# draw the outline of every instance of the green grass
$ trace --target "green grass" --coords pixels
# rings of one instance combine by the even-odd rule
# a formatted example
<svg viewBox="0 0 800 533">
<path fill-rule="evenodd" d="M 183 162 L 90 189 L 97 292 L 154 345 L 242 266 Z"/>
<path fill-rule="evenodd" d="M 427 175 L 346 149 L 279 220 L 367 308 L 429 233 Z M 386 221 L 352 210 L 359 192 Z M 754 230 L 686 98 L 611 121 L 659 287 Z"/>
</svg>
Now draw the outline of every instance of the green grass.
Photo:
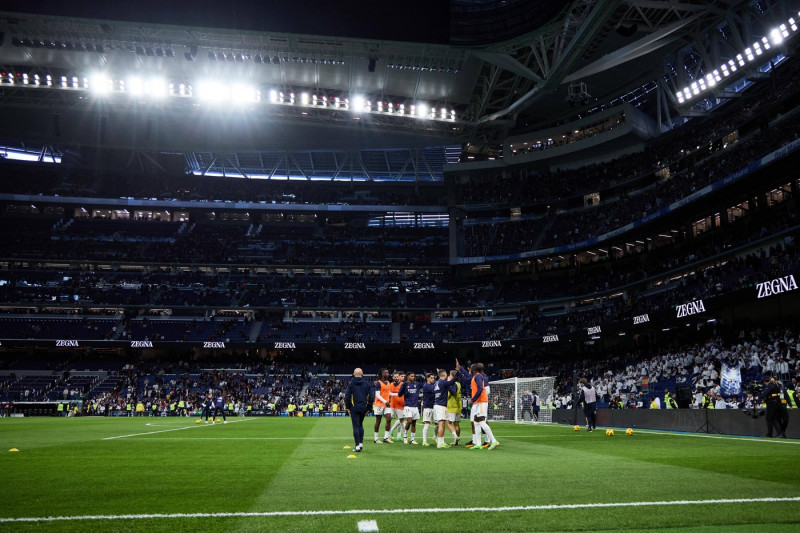
<svg viewBox="0 0 800 533">
<path fill-rule="evenodd" d="M 0 522 L 0 531 L 321 531 L 357 531 L 357 521 L 376 519 L 381 532 L 402 531 L 661 531 L 678 528 L 696 532 L 727 531 L 784 531 L 800 523 L 800 501 L 793 501 L 598 508 L 436 512 L 412 511 L 416 509 L 527 506 L 748 498 L 800 498 L 800 441 L 715 437 L 638 431 L 634 435 L 575 432 L 569 427 L 551 425 L 521 426 L 501 422 L 492 425 L 501 445 L 497 450 L 438 449 L 398 444 L 372 444 L 372 419 L 366 419 L 366 450 L 354 459 L 346 459 L 352 440 L 348 418 L 271 418 L 237 419 L 226 425 L 194 425 L 194 419 L 29 418 L 0 420 L 0 518 L 179 513 L 257 513 L 283 511 L 405 509 L 403 513 L 299 516 L 219 516 L 56 521 L 35 523 Z"/>
</svg>

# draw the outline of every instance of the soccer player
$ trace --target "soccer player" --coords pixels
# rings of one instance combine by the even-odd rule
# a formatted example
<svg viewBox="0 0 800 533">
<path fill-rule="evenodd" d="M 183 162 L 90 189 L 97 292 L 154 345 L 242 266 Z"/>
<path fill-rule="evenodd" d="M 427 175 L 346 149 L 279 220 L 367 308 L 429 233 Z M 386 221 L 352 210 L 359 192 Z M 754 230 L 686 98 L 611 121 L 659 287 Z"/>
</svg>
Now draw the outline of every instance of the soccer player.
<svg viewBox="0 0 800 533">
<path fill-rule="evenodd" d="M 450 370 L 450 379 L 456 384 L 456 391 L 453 393 L 448 393 L 447 408 L 447 418 L 454 440 L 451 446 L 458 446 L 460 435 L 460 427 L 462 400 L 461 384 L 458 379 L 458 370 Z"/>
<path fill-rule="evenodd" d="M 541 399 L 536 390 L 534 390 L 532 394 L 533 396 L 533 417 L 534 421 L 538 422 L 538 418 L 540 410 Z"/>
<path fill-rule="evenodd" d="M 404 410 L 406 435 L 403 440 L 404 444 L 409 444 L 408 434 L 409 428 L 411 432 L 410 444 L 414 445 L 418 444 L 415 439 L 416 433 L 416 421 L 420 418 L 419 407 L 419 397 L 421 385 L 416 379 L 415 372 L 408 372 L 406 381 L 403 384 L 398 394 L 404 399 Z"/>
<path fill-rule="evenodd" d="M 363 439 L 364 433 L 363 422 L 370 405 L 374 405 L 375 397 L 374 387 L 369 384 L 363 377 L 363 370 L 360 368 L 356 368 L 353 373 L 353 378 L 346 388 L 345 395 L 345 407 L 350 415 L 353 428 L 353 433 L 355 444 L 355 451 L 360 453 L 363 449 Z"/>
<path fill-rule="evenodd" d="M 401 439 L 401 433 L 405 438 L 405 427 L 404 398 L 399 393 L 405 380 L 405 372 L 398 371 L 393 374 L 393 381 L 390 385 L 390 407 L 392 416 L 394 422 L 390 430 L 390 439 L 393 432 L 397 429 L 397 437 L 393 440 L 398 443 Z"/>
<path fill-rule="evenodd" d="M 426 378 L 426 383 L 422 385 L 423 405 L 423 433 L 422 446 L 429 446 L 427 439 L 427 434 L 430 426 L 433 420 L 433 411 L 435 395 L 435 389 L 434 385 L 437 377 L 432 373 L 427 373 Z"/>
<path fill-rule="evenodd" d="M 481 429 L 486 435 L 488 440 L 486 448 L 491 450 L 497 447 L 499 443 L 495 438 L 487 422 L 488 410 L 488 391 L 487 393 L 488 380 L 483 373 L 484 367 L 482 363 L 473 363 L 470 369 L 470 373 L 472 377 L 471 383 L 472 403 L 470 418 L 474 422 L 473 445 L 472 449 L 481 449 L 480 436 Z"/>
<path fill-rule="evenodd" d="M 205 419 L 205 423 L 208 423 L 209 416 L 214 405 L 213 395 L 211 391 L 209 391 L 206 397 L 203 402 L 203 415 Z M 213 423 L 213 417 L 212 420 Z"/>
<path fill-rule="evenodd" d="M 456 369 L 463 387 L 470 387 L 471 392 L 472 376 L 465 368 L 460 366 L 457 358 L 456 360 Z M 476 431 L 476 426 L 470 411 L 471 431 L 473 438 L 470 442 L 466 444 L 465 448 L 470 449 L 476 446 L 476 442 L 480 448 L 480 427 Z M 471 402 L 471 395 L 466 398 Z M 477 433 L 477 441 L 475 436 Z M 487 397 L 488 399 L 488 392 Z"/>
<path fill-rule="evenodd" d="M 376 418 L 374 428 L 374 441 L 377 445 L 381 443 L 379 435 L 381 420 L 385 418 L 385 441 L 390 442 L 389 438 L 389 434 L 391 419 L 391 412 L 387 412 L 390 395 L 389 370 L 384 368 L 380 372 L 378 379 L 374 383 L 374 398 L 373 411 Z"/>
<path fill-rule="evenodd" d="M 530 391 L 527 390 L 522 393 L 521 399 L 521 403 L 522 407 L 519 419 L 520 421 L 524 421 L 526 411 L 530 416 L 530 417 L 533 422 L 533 396 Z"/>
<path fill-rule="evenodd" d="M 439 379 L 434 386 L 434 420 L 437 425 L 437 449 L 443 449 L 451 447 L 444 443 L 444 432 L 446 423 L 454 434 L 454 429 L 447 419 L 447 407 L 448 393 L 452 393 L 456 392 L 456 383 L 448 374 L 447 370 L 439 369 L 438 374 Z"/>
<path fill-rule="evenodd" d="M 597 396 L 596 389 L 593 388 L 591 382 L 587 382 L 586 378 L 581 378 L 579 382 L 581 389 L 577 404 L 579 406 L 582 402 L 584 406 L 584 412 L 587 423 L 587 432 L 590 432 L 596 429 L 596 415 L 597 411 L 596 406 Z"/>
<path fill-rule="evenodd" d="M 214 401 L 215 411 L 215 420 L 221 414 L 223 418 L 223 423 L 227 424 L 226 416 L 225 403 L 225 398 L 221 390 L 220 390 Z M 214 420 L 211 421 L 214 423 Z"/>
</svg>

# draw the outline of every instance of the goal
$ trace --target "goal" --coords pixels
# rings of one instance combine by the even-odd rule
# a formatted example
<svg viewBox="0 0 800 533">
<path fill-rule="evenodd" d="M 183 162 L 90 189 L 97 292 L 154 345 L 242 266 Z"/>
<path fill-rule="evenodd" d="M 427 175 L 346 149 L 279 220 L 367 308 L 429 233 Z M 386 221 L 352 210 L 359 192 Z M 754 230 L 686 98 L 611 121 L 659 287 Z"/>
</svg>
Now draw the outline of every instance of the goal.
<svg viewBox="0 0 800 533">
<path fill-rule="evenodd" d="M 520 423 L 552 422 L 552 411 L 549 406 L 553 397 L 554 377 L 543 377 L 519 378 L 518 377 L 489 382 L 489 410 L 488 417 L 490 421 L 512 421 Z M 537 420 L 535 414 L 535 394 L 539 399 L 540 407 Z"/>
</svg>

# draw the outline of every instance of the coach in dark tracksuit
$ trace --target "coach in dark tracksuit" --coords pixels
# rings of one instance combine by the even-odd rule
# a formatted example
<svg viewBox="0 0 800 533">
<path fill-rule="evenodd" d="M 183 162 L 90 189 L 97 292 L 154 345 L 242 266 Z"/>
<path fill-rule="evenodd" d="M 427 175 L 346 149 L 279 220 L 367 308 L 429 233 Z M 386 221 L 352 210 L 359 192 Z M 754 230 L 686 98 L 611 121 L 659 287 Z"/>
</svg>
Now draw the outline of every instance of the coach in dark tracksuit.
<svg viewBox="0 0 800 533">
<path fill-rule="evenodd" d="M 355 452 L 361 452 L 363 448 L 363 439 L 364 435 L 363 422 L 367 413 L 375 401 L 374 390 L 373 386 L 363 378 L 363 372 L 361 368 L 356 368 L 353 373 L 354 377 L 348 385 L 345 394 L 345 407 L 350 415 L 353 428 L 353 434 L 355 442 Z"/>
</svg>

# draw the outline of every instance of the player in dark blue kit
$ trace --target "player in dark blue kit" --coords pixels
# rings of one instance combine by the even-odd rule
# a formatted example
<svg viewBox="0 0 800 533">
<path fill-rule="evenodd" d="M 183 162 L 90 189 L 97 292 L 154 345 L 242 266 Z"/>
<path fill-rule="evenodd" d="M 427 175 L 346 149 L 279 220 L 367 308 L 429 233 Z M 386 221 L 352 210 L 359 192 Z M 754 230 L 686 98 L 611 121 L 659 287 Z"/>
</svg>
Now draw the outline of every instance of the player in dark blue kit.
<svg viewBox="0 0 800 533">
<path fill-rule="evenodd" d="M 416 431 L 416 421 L 420 418 L 419 405 L 419 397 L 421 388 L 421 384 L 417 382 L 414 372 L 407 372 L 406 379 L 397 395 L 404 397 L 404 415 L 406 422 L 405 428 L 407 433 L 411 430 L 410 444 L 414 445 L 418 444 L 415 439 Z M 408 437 L 403 439 L 404 445 L 409 443 Z"/>
<path fill-rule="evenodd" d="M 435 377 L 433 373 L 428 373 L 426 376 L 426 383 L 422 385 L 423 419 L 423 431 L 422 446 L 429 446 L 427 439 L 427 435 L 429 427 L 433 420 L 433 411 L 435 395 Z"/>
<path fill-rule="evenodd" d="M 444 432 L 445 424 L 447 424 L 451 432 L 455 434 L 455 430 L 447 419 L 447 407 L 448 393 L 452 394 L 456 394 L 457 390 L 457 384 L 446 370 L 439 370 L 438 373 L 439 378 L 434 385 L 434 419 L 437 424 L 437 449 L 443 449 L 451 447 L 444 443 Z"/>
<path fill-rule="evenodd" d="M 345 408 L 350 414 L 355 444 L 355 451 L 360 453 L 363 449 L 363 439 L 364 435 L 363 422 L 368 410 L 373 404 L 375 400 L 375 392 L 372 384 L 371 384 L 363 378 L 363 372 L 361 368 L 356 368 L 353 373 L 353 378 L 346 389 L 345 394 Z"/>
<path fill-rule="evenodd" d="M 214 401 L 211 392 L 209 391 L 206 398 L 204 399 L 203 406 L 203 414 L 205 419 L 205 423 L 208 423 L 209 416 L 211 413 L 214 405 Z M 213 417 L 212 420 L 213 422 Z"/>
<path fill-rule="evenodd" d="M 214 402 L 215 411 L 214 418 L 218 419 L 221 413 L 223 419 L 223 423 L 227 424 L 225 409 L 225 400 L 224 396 L 220 390 L 219 394 L 215 397 Z"/>
</svg>

